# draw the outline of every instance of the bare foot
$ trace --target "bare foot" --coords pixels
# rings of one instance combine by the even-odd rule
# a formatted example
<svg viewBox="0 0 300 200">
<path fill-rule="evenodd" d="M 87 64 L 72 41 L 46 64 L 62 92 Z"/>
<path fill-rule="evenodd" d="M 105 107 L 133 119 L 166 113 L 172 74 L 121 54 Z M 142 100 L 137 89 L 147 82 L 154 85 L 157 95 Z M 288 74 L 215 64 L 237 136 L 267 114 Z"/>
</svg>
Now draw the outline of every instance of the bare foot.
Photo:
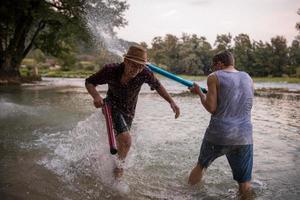
<svg viewBox="0 0 300 200">
<path fill-rule="evenodd" d="M 247 191 L 242 193 L 239 192 L 238 195 L 238 199 L 241 200 L 254 200 L 256 196 L 255 192 L 251 189 Z"/>
</svg>

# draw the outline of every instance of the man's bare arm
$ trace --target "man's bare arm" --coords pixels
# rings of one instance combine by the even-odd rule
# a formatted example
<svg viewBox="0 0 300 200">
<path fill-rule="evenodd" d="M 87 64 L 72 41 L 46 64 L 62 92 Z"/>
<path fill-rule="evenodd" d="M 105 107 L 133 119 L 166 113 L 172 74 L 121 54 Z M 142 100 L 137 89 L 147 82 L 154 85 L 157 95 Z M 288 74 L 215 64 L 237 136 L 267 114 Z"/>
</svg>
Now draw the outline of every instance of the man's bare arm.
<svg viewBox="0 0 300 200">
<path fill-rule="evenodd" d="M 103 100 L 103 99 L 97 91 L 94 85 L 89 83 L 86 83 L 85 85 L 88 92 L 93 98 L 94 102 L 94 106 L 97 108 L 102 107 L 104 103 Z"/>
<path fill-rule="evenodd" d="M 216 111 L 217 105 L 217 87 L 218 81 L 216 75 L 212 74 L 211 75 L 207 77 L 209 78 L 207 80 L 208 90 L 207 94 L 204 94 L 201 90 L 199 86 L 195 83 L 194 82 L 194 86 L 189 89 L 194 93 L 198 94 L 202 103 L 202 104 L 206 110 L 212 114 Z"/>
<path fill-rule="evenodd" d="M 175 118 L 178 118 L 180 114 L 180 110 L 178 106 L 176 104 L 172 98 L 166 90 L 161 84 L 160 87 L 156 89 L 156 90 L 160 96 L 166 100 L 168 102 L 169 102 L 171 107 L 175 114 Z"/>
</svg>

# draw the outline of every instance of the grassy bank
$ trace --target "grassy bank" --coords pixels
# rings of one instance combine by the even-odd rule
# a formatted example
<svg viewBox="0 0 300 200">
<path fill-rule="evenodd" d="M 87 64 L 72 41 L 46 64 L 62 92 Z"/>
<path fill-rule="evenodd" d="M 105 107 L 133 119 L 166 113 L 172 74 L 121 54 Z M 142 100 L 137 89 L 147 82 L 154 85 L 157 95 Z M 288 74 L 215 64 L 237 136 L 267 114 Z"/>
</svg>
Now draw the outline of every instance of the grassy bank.
<svg viewBox="0 0 300 200">
<path fill-rule="evenodd" d="M 52 77 L 69 78 L 86 78 L 96 72 L 92 71 L 82 70 L 64 71 L 60 70 L 56 70 L 40 69 L 39 71 L 39 75 L 43 77 Z M 27 68 L 22 68 L 20 72 L 21 72 L 21 75 L 25 77 L 29 75 L 30 73 Z"/>
<path fill-rule="evenodd" d="M 253 77 L 254 82 L 277 82 L 292 83 L 300 83 L 300 78 L 292 77 Z"/>
<path fill-rule="evenodd" d="M 53 77 L 70 78 L 86 78 L 96 72 L 92 71 L 78 70 L 74 71 L 55 71 L 43 70 L 45 71 L 41 71 L 40 74 L 43 77 Z"/>
</svg>

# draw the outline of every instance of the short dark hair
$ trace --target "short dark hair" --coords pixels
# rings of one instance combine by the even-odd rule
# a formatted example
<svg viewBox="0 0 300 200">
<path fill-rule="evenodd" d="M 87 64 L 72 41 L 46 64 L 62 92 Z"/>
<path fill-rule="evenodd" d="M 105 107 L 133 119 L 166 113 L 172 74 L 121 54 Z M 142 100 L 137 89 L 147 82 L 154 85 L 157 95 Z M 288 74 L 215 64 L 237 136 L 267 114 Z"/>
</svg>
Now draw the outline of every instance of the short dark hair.
<svg viewBox="0 0 300 200">
<path fill-rule="evenodd" d="M 224 51 L 217 53 L 213 58 L 213 63 L 221 62 L 222 63 L 226 66 L 234 65 L 234 58 L 232 53 L 228 51 Z"/>
</svg>

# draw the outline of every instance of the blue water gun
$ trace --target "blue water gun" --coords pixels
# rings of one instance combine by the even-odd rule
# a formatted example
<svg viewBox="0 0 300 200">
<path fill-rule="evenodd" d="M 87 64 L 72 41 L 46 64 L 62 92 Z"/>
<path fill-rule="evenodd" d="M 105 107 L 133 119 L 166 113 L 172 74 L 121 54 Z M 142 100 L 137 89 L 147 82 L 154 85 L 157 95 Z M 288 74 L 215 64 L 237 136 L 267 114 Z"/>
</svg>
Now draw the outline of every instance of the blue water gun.
<svg viewBox="0 0 300 200">
<path fill-rule="evenodd" d="M 150 70 L 159 74 L 166 77 L 171 79 L 184 85 L 188 87 L 193 87 L 193 82 L 188 80 L 186 80 L 180 77 L 176 76 L 176 75 L 169 72 L 160 68 L 157 66 L 151 63 L 148 63 L 146 64 L 149 69 L 150 67 Z M 207 93 L 207 90 L 204 88 L 200 87 L 203 93 Z"/>
</svg>

